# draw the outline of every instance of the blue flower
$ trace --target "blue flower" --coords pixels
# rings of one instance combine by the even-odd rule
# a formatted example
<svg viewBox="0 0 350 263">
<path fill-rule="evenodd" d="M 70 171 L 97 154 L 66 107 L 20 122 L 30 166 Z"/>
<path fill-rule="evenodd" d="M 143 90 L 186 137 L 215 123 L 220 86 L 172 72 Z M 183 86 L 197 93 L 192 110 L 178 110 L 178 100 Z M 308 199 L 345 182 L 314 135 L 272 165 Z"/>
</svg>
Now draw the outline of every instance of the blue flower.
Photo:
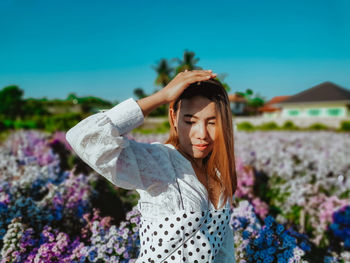
<svg viewBox="0 0 350 263">
<path fill-rule="evenodd" d="M 284 230 L 284 226 L 280 224 L 278 225 L 276 230 L 277 234 L 282 234 L 280 233 Z"/>
</svg>

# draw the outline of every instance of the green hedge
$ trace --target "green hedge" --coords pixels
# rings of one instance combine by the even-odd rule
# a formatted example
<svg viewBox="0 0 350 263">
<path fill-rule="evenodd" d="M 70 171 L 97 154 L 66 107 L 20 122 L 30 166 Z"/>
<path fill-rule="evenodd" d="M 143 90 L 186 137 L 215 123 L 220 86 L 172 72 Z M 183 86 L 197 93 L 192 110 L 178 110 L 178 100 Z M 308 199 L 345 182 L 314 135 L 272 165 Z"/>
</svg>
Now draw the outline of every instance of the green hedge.
<svg viewBox="0 0 350 263">
<path fill-rule="evenodd" d="M 260 130 L 264 131 L 279 130 L 293 130 L 308 131 L 329 130 L 337 130 L 335 129 L 327 126 L 321 123 L 315 123 L 311 125 L 307 128 L 301 128 L 297 126 L 291 121 L 286 121 L 282 126 L 278 126 L 275 122 L 267 122 L 260 125 L 255 126 L 249 122 L 245 121 L 246 122 L 238 123 L 237 125 L 237 129 L 243 131 L 256 131 Z M 341 126 L 340 131 L 350 131 L 350 122 L 343 122 Z"/>
<path fill-rule="evenodd" d="M 343 131 L 350 131 L 350 121 L 344 121 L 341 123 L 340 130 Z"/>
<path fill-rule="evenodd" d="M 66 113 L 50 116 L 43 116 L 35 115 L 30 119 L 22 120 L 0 119 L 0 130 L 15 129 L 37 129 L 44 130 L 49 132 L 60 131 L 58 130 L 64 131 L 68 130 L 85 117 L 80 114 L 76 113 Z"/>
</svg>

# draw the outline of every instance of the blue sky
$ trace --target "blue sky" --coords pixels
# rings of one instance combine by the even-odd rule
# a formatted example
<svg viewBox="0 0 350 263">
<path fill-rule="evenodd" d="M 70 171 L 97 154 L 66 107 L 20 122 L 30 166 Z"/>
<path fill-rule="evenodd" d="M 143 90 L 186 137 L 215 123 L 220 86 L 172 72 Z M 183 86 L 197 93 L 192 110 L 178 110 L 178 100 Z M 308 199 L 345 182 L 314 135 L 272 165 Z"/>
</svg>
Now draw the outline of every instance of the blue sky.
<svg viewBox="0 0 350 263">
<path fill-rule="evenodd" d="M 325 81 L 331 81 L 350 90 L 350 0 L 280 1 L 166 1 L 69 0 L 0 0 L 0 88 L 14 83 L 24 90 L 24 97 L 65 98 L 69 92 L 74 92 L 79 96 L 95 95 L 112 101 L 120 101 L 133 96 L 133 89 L 140 87 L 150 94 L 156 87 L 154 83 L 156 75 L 152 67 L 161 59 L 181 58 L 185 49 L 195 52 L 199 60 L 197 65 L 220 74 L 227 74 L 225 80 L 231 87 L 231 93 L 249 88 L 268 99 L 278 95 L 292 95 Z"/>
</svg>

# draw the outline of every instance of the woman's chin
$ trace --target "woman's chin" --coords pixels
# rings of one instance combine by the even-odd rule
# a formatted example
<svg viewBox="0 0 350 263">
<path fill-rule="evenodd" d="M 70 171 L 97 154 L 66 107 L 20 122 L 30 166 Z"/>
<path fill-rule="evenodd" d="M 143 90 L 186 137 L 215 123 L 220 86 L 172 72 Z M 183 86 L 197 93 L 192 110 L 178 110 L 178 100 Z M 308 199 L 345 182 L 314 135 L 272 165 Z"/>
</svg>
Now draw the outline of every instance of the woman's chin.
<svg viewBox="0 0 350 263">
<path fill-rule="evenodd" d="M 205 158 L 208 154 L 205 150 L 205 152 L 199 151 L 194 150 L 194 152 L 193 157 L 197 159 L 201 158 Z"/>
</svg>

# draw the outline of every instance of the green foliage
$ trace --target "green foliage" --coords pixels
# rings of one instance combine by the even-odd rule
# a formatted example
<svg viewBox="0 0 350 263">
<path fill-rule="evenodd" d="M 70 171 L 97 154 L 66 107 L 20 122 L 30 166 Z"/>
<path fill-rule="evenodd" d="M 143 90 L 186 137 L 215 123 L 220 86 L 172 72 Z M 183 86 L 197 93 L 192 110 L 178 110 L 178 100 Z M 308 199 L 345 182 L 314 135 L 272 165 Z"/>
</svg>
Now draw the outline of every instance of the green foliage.
<svg viewBox="0 0 350 263">
<path fill-rule="evenodd" d="M 244 92 L 236 92 L 236 94 L 245 99 L 247 103 L 248 109 L 247 109 L 250 114 L 254 114 L 257 112 L 258 108 L 263 106 L 265 103 L 265 98 L 264 98 L 258 94 L 253 94 L 253 91 L 250 89 L 248 89 Z"/>
<path fill-rule="evenodd" d="M 23 91 L 19 87 L 15 85 L 11 85 L 4 88 L 0 91 L 0 115 L 13 119 L 17 117 L 17 116 L 21 116 L 23 112 L 22 111 L 23 99 L 22 101 Z"/>
<path fill-rule="evenodd" d="M 243 131 L 252 131 L 256 128 L 249 122 L 240 122 L 242 123 L 237 123 L 237 129 Z"/>
<path fill-rule="evenodd" d="M 327 130 L 330 128 L 325 125 L 321 123 L 315 123 L 313 124 L 308 128 L 311 130 Z"/>
<path fill-rule="evenodd" d="M 350 121 L 345 121 L 341 122 L 340 130 L 343 131 L 350 131 Z"/>
<path fill-rule="evenodd" d="M 89 96 L 90 97 L 86 97 L 78 98 L 77 100 L 78 104 L 80 104 L 83 114 L 96 113 L 98 108 L 111 108 L 113 105 L 108 101 L 104 100 L 100 98 Z"/>
<path fill-rule="evenodd" d="M 281 128 L 285 130 L 298 130 L 299 128 L 291 121 L 286 121 Z"/>
<path fill-rule="evenodd" d="M 46 102 L 48 102 L 41 99 L 34 99 L 30 98 L 30 99 L 25 100 L 23 106 L 23 110 L 24 116 L 43 115 L 48 115 L 49 113 L 46 107 Z"/>
<path fill-rule="evenodd" d="M 285 218 L 290 222 L 292 222 L 297 225 L 300 225 L 300 214 L 303 207 L 295 205 L 294 204 L 291 208 L 291 211 L 285 214 Z"/>
<path fill-rule="evenodd" d="M 266 122 L 268 123 L 264 123 L 259 126 L 258 125 L 258 129 L 265 130 L 275 130 L 279 129 L 279 126 L 274 122 Z"/>
<path fill-rule="evenodd" d="M 142 88 L 137 88 L 133 90 L 134 95 L 138 98 L 136 99 L 141 99 L 147 97 L 147 95 Z"/>
<path fill-rule="evenodd" d="M 170 126 L 169 122 L 167 121 L 164 122 L 160 124 L 160 125 L 156 127 L 156 131 L 154 132 L 159 133 L 165 133 L 169 132 Z"/>
<path fill-rule="evenodd" d="M 43 121 L 44 127 L 45 130 L 50 132 L 59 131 L 66 131 L 78 123 L 83 117 L 81 114 L 77 113 L 66 113 L 62 114 L 59 114 L 51 116 L 45 116 Z"/>
<path fill-rule="evenodd" d="M 141 127 L 136 128 L 132 131 L 136 133 L 147 134 L 153 134 L 151 133 L 161 134 L 168 133 L 170 128 L 170 125 L 168 121 L 165 121 L 155 127 L 154 129 L 145 129 Z"/>
<path fill-rule="evenodd" d="M 168 105 L 164 104 L 158 107 L 154 110 L 151 112 L 150 113 L 148 116 L 152 117 L 163 116 L 167 116 L 168 112 Z"/>
</svg>

